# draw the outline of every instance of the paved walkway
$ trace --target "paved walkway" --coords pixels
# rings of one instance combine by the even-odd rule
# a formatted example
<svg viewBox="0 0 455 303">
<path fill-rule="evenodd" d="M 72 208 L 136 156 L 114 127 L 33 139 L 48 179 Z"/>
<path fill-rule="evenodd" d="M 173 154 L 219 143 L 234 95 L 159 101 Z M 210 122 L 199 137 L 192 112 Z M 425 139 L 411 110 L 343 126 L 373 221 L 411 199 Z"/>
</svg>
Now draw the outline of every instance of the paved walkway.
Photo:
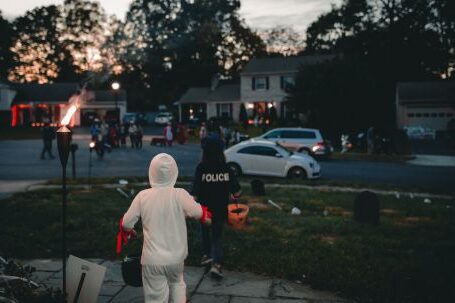
<svg viewBox="0 0 455 303">
<path fill-rule="evenodd" d="M 335 192 L 344 192 L 359 193 L 363 191 L 370 191 L 380 195 L 408 196 L 418 198 L 430 198 L 447 199 L 451 200 L 455 197 L 451 195 L 444 195 L 427 193 L 406 191 L 386 190 L 364 187 L 358 187 L 360 188 L 345 186 L 321 185 L 286 184 L 281 184 L 274 183 L 270 184 L 265 184 L 266 188 L 283 188 L 300 189 L 321 191 L 328 192 L 326 191 Z M 43 189 L 60 189 L 61 185 L 48 185 L 34 181 L 30 181 L 27 186 L 25 181 L 21 183 L 22 186 L 20 191 L 29 191 Z M 117 188 L 122 186 L 118 184 L 98 184 L 95 186 L 100 186 L 106 188 Z M 68 188 L 89 188 L 89 184 L 79 184 L 77 185 L 69 185 Z M 184 181 L 182 182 L 177 182 L 177 185 L 182 186 L 187 186 L 193 183 Z M 148 186 L 148 183 L 136 183 L 130 184 L 136 186 Z M 0 180 L 0 198 L 2 194 L 2 188 L 7 188 L 7 186 L 2 186 L 3 181 Z M 248 187 L 251 185 L 246 182 L 241 182 L 241 187 Z M 10 195 L 11 191 L 9 191 Z"/>
<path fill-rule="evenodd" d="M 185 269 L 185 279 L 187 286 L 187 292 L 191 303 L 211 303 L 215 302 L 224 303 L 268 303 L 286 303 L 309 302 L 319 303 L 348 302 L 326 292 L 316 291 L 307 286 L 290 282 L 285 280 L 256 275 L 249 273 L 244 273 L 224 271 L 225 277 L 221 282 L 211 279 L 209 275 L 205 274 L 203 267 L 187 267 Z M 136 288 L 124 285 L 119 262 L 97 259 L 89 260 L 95 262 L 107 268 L 105 277 L 98 301 L 102 303 L 119 303 L 123 302 L 134 303 L 144 302 L 142 288 Z M 32 278 L 35 282 L 51 287 L 61 287 L 62 270 L 60 260 L 37 259 L 21 262 L 26 265 L 31 265 L 37 269 Z"/>
<path fill-rule="evenodd" d="M 429 166 L 452 167 L 455 167 L 455 156 L 443 155 L 416 155 L 415 159 L 408 161 L 406 162 L 414 165 Z"/>
</svg>

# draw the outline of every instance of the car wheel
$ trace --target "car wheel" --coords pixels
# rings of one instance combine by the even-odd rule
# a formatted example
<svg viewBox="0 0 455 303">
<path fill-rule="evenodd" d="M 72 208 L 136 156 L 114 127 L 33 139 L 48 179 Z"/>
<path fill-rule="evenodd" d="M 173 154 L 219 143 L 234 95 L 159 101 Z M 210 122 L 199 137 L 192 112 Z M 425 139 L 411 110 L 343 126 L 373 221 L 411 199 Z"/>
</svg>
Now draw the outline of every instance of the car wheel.
<svg viewBox="0 0 455 303">
<path fill-rule="evenodd" d="M 312 154 L 310 150 L 306 148 L 301 148 L 297 151 L 300 153 L 302 153 L 310 155 Z"/>
<path fill-rule="evenodd" d="M 242 175 L 242 171 L 240 166 L 238 164 L 231 162 L 227 164 L 229 165 L 228 166 L 231 170 L 233 174 L 237 177 Z"/>
<path fill-rule="evenodd" d="M 305 179 L 307 177 L 306 173 L 304 169 L 300 167 L 294 167 L 290 169 L 288 173 L 288 177 L 294 179 L 301 178 Z"/>
</svg>

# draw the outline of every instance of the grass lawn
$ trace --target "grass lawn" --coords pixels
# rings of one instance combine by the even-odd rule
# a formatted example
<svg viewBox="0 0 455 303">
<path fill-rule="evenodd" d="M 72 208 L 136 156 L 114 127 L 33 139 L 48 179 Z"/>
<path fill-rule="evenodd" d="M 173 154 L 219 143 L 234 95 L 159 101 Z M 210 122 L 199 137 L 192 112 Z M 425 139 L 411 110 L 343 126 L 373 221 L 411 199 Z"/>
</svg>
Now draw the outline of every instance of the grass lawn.
<svg viewBox="0 0 455 303">
<path fill-rule="evenodd" d="M 275 189 L 269 192 L 266 197 L 253 197 L 247 187 L 241 201 L 250 205 L 250 223 L 244 231 L 233 231 L 227 227 L 225 235 L 225 266 L 230 269 L 260 273 L 302 281 L 316 288 L 329 290 L 360 302 L 447 302 L 455 296 L 455 201 L 433 200 L 431 204 L 424 204 L 421 199 L 397 198 L 390 196 L 380 196 L 382 213 L 380 226 L 366 226 L 352 222 L 352 207 L 354 195 L 347 194 L 289 189 Z M 61 235 L 60 223 L 61 199 L 60 192 L 55 190 L 41 190 L 17 194 L 0 202 L 1 223 L 0 242 L 0 255 L 5 257 L 26 258 L 60 257 Z M 68 219 L 68 247 L 71 253 L 81 257 L 115 258 L 115 236 L 118 226 L 118 220 L 131 203 L 114 190 L 94 188 L 91 192 L 83 190 L 73 190 L 69 192 Z M 189 251 L 188 264 L 197 264 L 201 255 L 198 223 L 189 220 Z M 282 212 L 265 203 L 268 198 L 284 207 Z M 291 216 L 290 211 L 295 205 L 302 210 L 302 216 Z M 127 249 L 131 252 L 139 250 L 141 242 L 137 241 Z"/>
</svg>

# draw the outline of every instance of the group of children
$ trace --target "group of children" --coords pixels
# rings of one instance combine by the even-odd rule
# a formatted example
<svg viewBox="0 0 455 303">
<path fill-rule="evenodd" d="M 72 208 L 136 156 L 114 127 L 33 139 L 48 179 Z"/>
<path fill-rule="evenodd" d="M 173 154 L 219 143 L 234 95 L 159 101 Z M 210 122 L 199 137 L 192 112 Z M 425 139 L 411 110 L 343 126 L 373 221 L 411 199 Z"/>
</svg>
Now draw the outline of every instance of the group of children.
<svg viewBox="0 0 455 303">
<path fill-rule="evenodd" d="M 184 261 L 188 254 L 186 217 L 199 219 L 201 223 L 203 250 L 204 254 L 201 261 L 201 265 L 211 265 L 210 271 L 213 276 L 219 278 L 223 277 L 221 266 L 223 259 L 222 239 L 223 229 L 227 219 L 228 212 L 227 208 L 230 196 L 238 197 L 240 193 L 239 183 L 226 164 L 222 146 L 215 141 L 208 140 L 204 145 L 202 160 L 197 167 L 193 186 L 190 195 L 186 190 L 179 188 L 174 188 L 178 174 L 178 167 L 172 156 L 164 153 L 159 154 L 152 159 L 149 169 L 149 179 L 151 187 L 138 193 L 127 212 L 123 217 L 120 229 L 126 233 L 133 233 L 135 224 L 141 219 L 144 239 L 141 260 L 145 302 L 150 303 L 175 302 L 186 303 L 186 286 L 183 279 Z M 214 178 L 220 174 L 224 178 Z"/>
</svg>

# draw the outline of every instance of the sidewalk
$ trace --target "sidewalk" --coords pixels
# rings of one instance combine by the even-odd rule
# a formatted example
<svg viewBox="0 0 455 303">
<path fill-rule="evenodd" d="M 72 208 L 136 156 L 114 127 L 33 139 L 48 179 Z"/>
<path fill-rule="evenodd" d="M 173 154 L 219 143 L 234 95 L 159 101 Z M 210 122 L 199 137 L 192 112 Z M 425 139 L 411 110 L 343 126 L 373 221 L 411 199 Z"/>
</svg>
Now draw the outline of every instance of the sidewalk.
<svg viewBox="0 0 455 303">
<path fill-rule="evenodd" d="M 225 277 L 221 282 L 211 279 L 209 275 L 204 274 L 204 267 L 187 267 L 185 269 L 185 281 L 187 285 L 187 293 L 191 303 L 211 303 L 215 302 L 226 303 L 268 303 L 286 303 L 309 302 L 319 303 L 348 302 L 326 292 L 316 291 L 307 286 L 290 282 L 282 279 L 278 279 L 246 273 L 224 271 Z M 119 303 L 123 302 L 134 303 L 144 302 L 142 288 L 136 288 L 124 285 L 119 262 L 97 259 L 90 260 L 108 268 L 106 273 L 98 302 L 103 303 Z M 36 259 L 21 263 L 37 268 L 32 279 L 36 282 L 51 287 L 61 287 L 62 272 L 60 260 Z"/>
<path fill-rule="evenodd" d="M 418 154 L 415 159 L 406 162 L 409 163 L 407 164 L 426 166 L 431 166 L 450 167 L 455 167 L 455 156 L 443 155 L 424 155 Z"/>
<path fill-rule="evenodd" d="M 265 184 L 265 188 L 280 188 L 301 189 L 328 192 L 340 192 L 359 193 L 365 191 L 370 191 L 379 195 L 390 195 L 411 196 L 417 198 L 429 198 L 446 199 L 450 200 L 454 198 L 452 195 L 446 195 L 426 193 L 391 190 L 386 190 L 364 187 L 357 188 L 353 187 L 345 186 L 319 185 L 288 184 L 275 183 Z M 44 189 L 60 189 L 61 185 L 55 185 L 39 184 L 35 183 L 29 185 L 25 190 L 30 191 Z M 111 183 L 113 184 L 102 184 L 92 185 L 94 187 L 113 188 L 111 189 L 122 188 L 122 185 Z M 91 187 L 87 184 L 78 184 L 76 185 L 68 185 L 68 188 L 82 188 L 87 189 Z M 180 186 L 187 186 L 192 184 L 192 182 L 182 181 L 175 183 Z M 145 183 L 131 183 L 132 186 L 148 186 L 148 183 L 144 182 Z M 240 182 L 240 185 L 244 187 L 249 187 L 251 183 L 244 182 Z"/>
</svg>

